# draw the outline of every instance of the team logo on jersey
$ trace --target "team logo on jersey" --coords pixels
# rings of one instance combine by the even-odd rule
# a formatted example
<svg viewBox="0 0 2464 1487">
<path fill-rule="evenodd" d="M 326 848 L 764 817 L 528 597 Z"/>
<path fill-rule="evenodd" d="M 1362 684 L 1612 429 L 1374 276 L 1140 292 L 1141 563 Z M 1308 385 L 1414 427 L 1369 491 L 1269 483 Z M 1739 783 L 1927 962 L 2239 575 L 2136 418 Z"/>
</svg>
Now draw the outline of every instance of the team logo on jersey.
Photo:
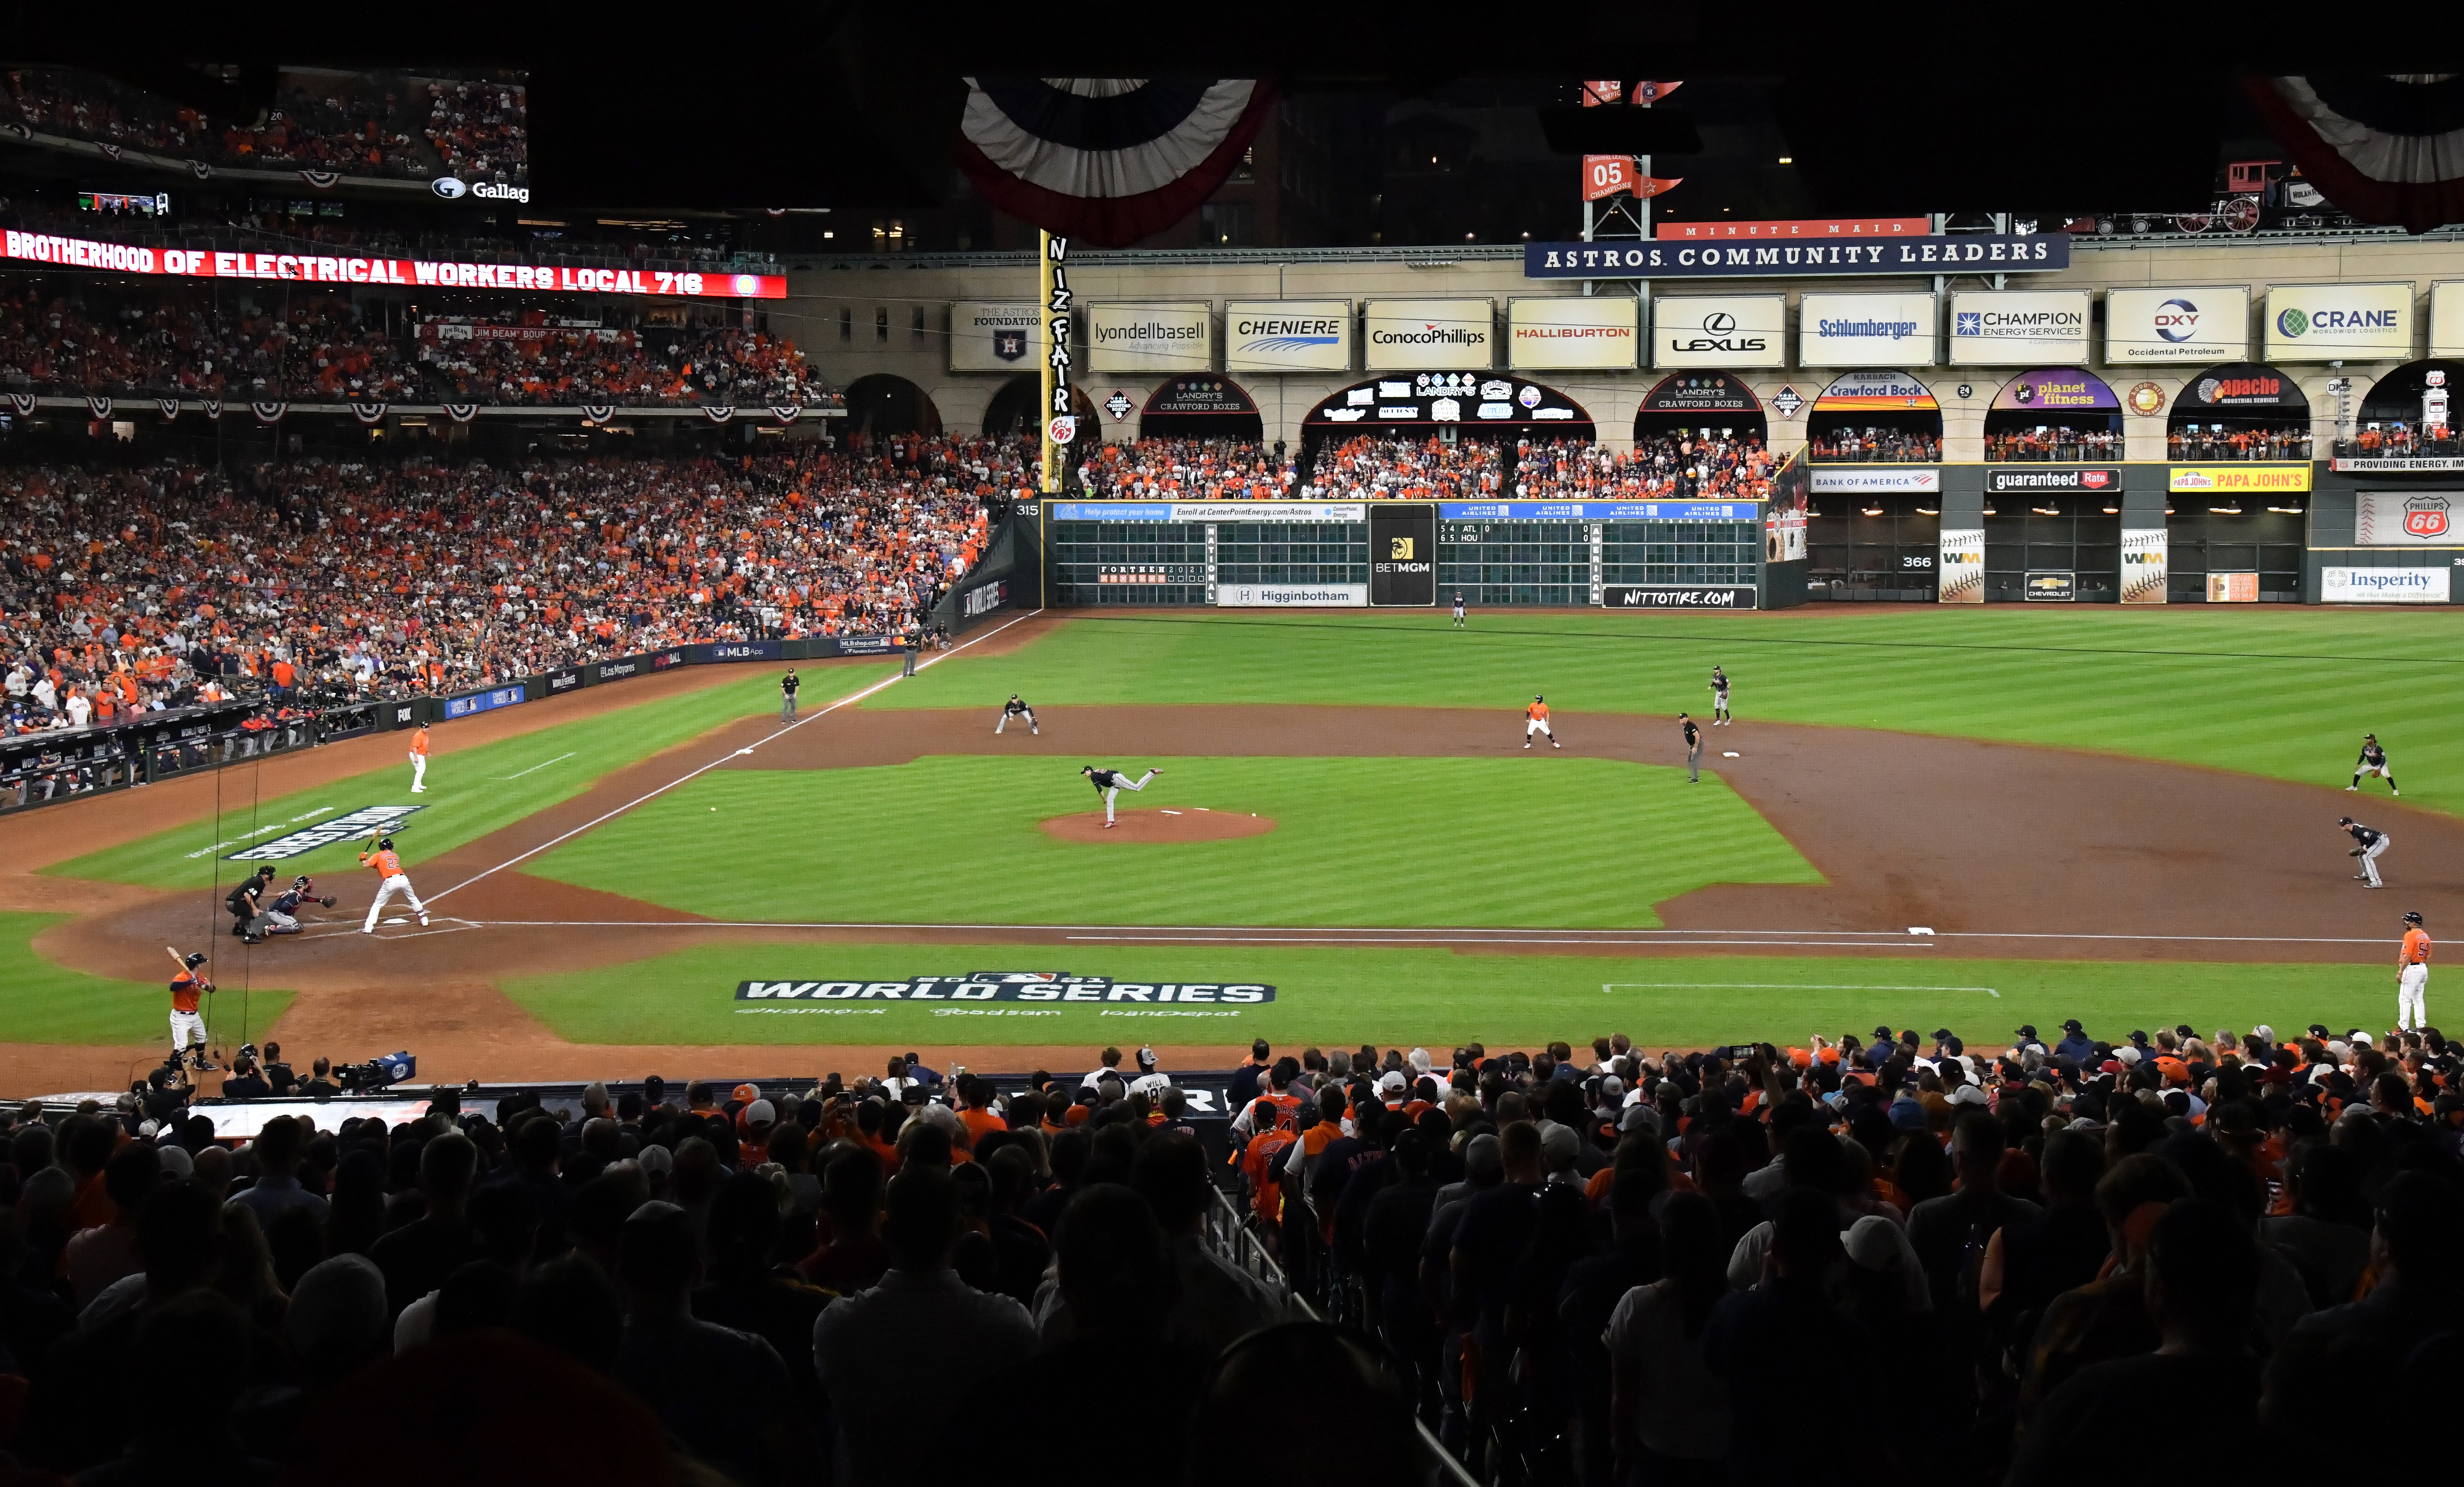
<svg viewBox="0 0 2464 1487">
<path fill-rule="evenodd" d="M 2451 501 L 2447 495 L 2424 494 L 2411 497 L 2406 500 L 2404 529 L 2409 536 L 2424 538 L 2434 538 L 2447 535 L 2451 527 Z"/>
</svg>

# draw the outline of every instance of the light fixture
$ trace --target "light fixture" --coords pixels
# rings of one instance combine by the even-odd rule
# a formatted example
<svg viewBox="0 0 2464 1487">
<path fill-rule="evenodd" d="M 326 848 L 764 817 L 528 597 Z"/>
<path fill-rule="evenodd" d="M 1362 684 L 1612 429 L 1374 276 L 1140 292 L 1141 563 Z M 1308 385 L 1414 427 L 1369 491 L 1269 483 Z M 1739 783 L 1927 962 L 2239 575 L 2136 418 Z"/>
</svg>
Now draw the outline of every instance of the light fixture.
<svg viewBox="0 0 2464 1487">
<path fill-rule="evenodd" d="M 2051 516 L 2057 516 L 2062 514 L 2057 507 L 2047 506 L 2031 509 L 2036 514 Z"/>
<path fill-rule="evenodd" d="M 2229 506 L 2211 506 L 2209 510 L 2211 514 L 2243 514 L 2242 510 L 2237 504 Z"/>
<path fill-rule="evenodd" d="M 1939 515 L 1939 509 L 1915 508 L 1917 514 L 1925 515 Z"/>
<path fill-rule="evenodd" d="M 2118 514 L 2120 508 L 2113 506 L 2106 506 L 2102 508 L 2103 513 L 2107 514 Z"/>
<path fill-rule="evenodd" d="M 1986 505 L 1982 510 L 1982 515 L 1991 516 L 1998 514 L 1995 508 L 1990 505 Z"/>
<path fill-rule="evenodd" d="M 2165 514 L 2168 515 L 2168 516 L 2175 514 L 2173 508 L 2169 507 L 2166 508 Z"/>
<path fill-rule="evenodd" d="M 1862 514 L 1869 516 L 1880 516 L 1884 514 L 1884 509 L 1878 505 L 1862 509 Z"/>
<path fill-rule="evenodd" d="M 1777 159 L 1778 164 L 1784 165 L 1793 164 L 1793 156 L 1782 156 Z"/>
<path fill-rule="evenodd" d="M 2281 507 L 2272 506 L 2266 509 L 2271 513 L 2289 514 L 2303 514 L 2303 509 L 2295 507 Z"/>
</svg>

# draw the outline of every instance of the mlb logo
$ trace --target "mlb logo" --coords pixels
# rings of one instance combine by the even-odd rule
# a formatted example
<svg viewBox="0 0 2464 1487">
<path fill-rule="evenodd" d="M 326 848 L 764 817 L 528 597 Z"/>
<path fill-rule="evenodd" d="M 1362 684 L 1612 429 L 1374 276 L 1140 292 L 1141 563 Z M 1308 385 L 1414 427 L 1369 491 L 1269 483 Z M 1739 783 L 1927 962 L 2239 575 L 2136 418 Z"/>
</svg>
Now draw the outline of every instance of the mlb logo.
<svg viewBox="0 0 2464 1487">
<path fill-rule="evenodd" d="M 1954 335 L 1962 337 L 1977 337 L 1982 335 L 1981 312 L 1960 312 L 1955 315 Z"/>
<path fill-rule="evenodd" d="M 1006 361 L 1015 361 L 1025 356 L 1027 350 L 1025 331 L 1017 329 L 995 331 L 993 337 L 993 352 L 997 359 Z"/>
</svg>

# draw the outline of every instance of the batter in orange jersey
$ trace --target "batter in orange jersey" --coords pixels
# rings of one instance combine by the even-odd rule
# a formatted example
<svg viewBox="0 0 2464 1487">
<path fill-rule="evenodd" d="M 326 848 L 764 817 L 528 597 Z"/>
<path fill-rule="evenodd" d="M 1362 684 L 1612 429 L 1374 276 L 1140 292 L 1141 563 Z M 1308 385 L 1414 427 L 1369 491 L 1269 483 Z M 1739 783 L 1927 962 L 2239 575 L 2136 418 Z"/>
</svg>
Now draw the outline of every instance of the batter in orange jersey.
<svg viewBox="0 0 2464 1487">
<path fill-rule="evenodd" d="M 1553 749 L 1562 747 L 1554 737 L 1550 721 L 1550 711 L 1543 696 L 1536 694 L 1526 710 L 1527 724 L 1525 749 L 1531 748 L 1530 738 L 1535 733 L 1548 736 Z"/>
<path fill-rule="evenodd" d="M 2409 1032 L 2427 1029 L 2426 997 L 2427 971 L 2432 949 L 2431 941 L 2425 929 L 2423 915 L 2414 910 L 2402 916 L 2406 927 L 2399 956 L 2399 1029 Z"/>
<path fill-rule="evenodd" d="M 359 861 L 376 872 L 380 879 L 380 887 L 372 900 L 362 932 L 373 934 L 382 908 L 396 893 L 404 896 L 423 927 L 430 923 L 425 908 L 407 879 L 390 836 L 380 841 L 374 853 L 361 852 Z"/>
</svg>

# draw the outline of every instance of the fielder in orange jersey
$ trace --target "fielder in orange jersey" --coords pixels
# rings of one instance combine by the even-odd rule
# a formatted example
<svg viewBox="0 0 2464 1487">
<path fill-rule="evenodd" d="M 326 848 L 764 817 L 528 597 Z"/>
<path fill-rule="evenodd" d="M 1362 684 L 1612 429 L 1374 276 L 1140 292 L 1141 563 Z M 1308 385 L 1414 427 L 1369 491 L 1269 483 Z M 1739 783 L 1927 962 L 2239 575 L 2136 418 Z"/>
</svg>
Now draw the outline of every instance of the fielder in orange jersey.
<svg viewBox="0 0 2464 1487">
<path fill-rule="evenodd" d="M 404 896 L 423 927 L 430 923 L 425 908 L 405 874 L 392 837 L 381 839 L 374 853 L 362 851 L 359 861 L 380 876 L 380 886 L 370 905 L 362 931 L 373 935 L 382 908 L 397 893 Z"/>
<path fill-rule="evenodd" d="M 2427 973 L 2432 947 L 2431 938 L 2426 932 L 2423 914 L 2412 910 L 2402 917 L 2406 926 L 2399 956 L 2399 1029 L 2408 1033 L 2427 1029 L 2426 999 Z"/>
<path fill-rule="evenodd" d="M 413 770 L 412 793 L 424 793 L 424 777 L 430 752 L 429 729 L 423 723 L 414 732 L 410 740 L 407 756 Z"/>
<path fill-rule="evenodd" d="M 1535 733 L 1550 737 L 1553 749 L 1562 747 L 1554 737 L 1550 721 L 1550 711 L 1543 696 L 1536 694 L 1526 710 L 1527 724 L 1525 749 L 1531 748 L 1530 738 Z"/>
</svg>

